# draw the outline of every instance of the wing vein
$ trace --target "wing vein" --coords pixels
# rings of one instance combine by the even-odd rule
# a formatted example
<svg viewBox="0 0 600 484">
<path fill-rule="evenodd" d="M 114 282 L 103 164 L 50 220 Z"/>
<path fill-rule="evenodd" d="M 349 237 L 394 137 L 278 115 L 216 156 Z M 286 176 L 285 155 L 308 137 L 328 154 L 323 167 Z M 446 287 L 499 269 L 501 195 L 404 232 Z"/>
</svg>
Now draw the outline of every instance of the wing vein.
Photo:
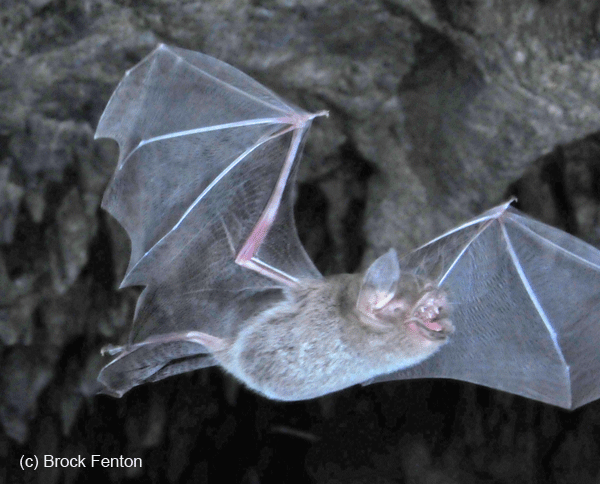
<svg viewBox="0 0 600 484">
<path fill-rule="evenodd" d="M 557 244 L 551 240 L 536 232 L 530 228 L 523 224 L 518 224 L 518 227 L 539 240 L 542 240 L 544 244 L 552 246 L 555 250 L 559 251 L 568 257 L 574 259 L 587 266 L 600 271 L 600 265 L 593 262 L 584 258 L 565 248 Z"/>
<path fill-rule="evenodd" d="M 118 170 L 122 169 L 133 154 L 139 149 L 145 145 L 162 140 L 169 139 L 214 131 L 264 124 L 288 124 L 280 118 L 260 118 L 253 120 L 247 120 L 211 126 L 204 127 L 169 133 L 144 140 L 141 140 L 138 144 L 126 157 L 117 169 Z"/>
<path fill-rule="evenodd" d="M 215 125 L 169 133 L 140 141 L 136 149 L 142 146 L 153 142 L 180 137 L 213 131 L 222 130 L 239 127 L 243 127 L 264 124 L 289 124 L 284 122 L 283 122 L 281 118 L 259 118 L 257 119 L 253 119 Z"/>
<path fill-rule="evenodd" d="M 569 367 L 560 348 L 556 332 L 552 326 L 536 294 L 528 280 L 517 255 L 504 224 L 500 222 L 500 226 L 507 246 L 507 249 L 519 276 L 520 279 L 537 311 L 546 327 L 558 354 L 567 368 Z"/>
<path fill-rule="evenodd" d="M 490 210 L 479 216 L 452 229 L 433 239 L 415 250 L 419 250 L 433 244 L 446 237 L 462 230 L 468 227 L 493 219 L 498 219 L 504 214 L 509 206 L 515 199 L 510 199 L 505 203 Z"/>
<path fill-rule="evenodd" d="M 268 141 L 277 137 L 278 134 L 275 135 L 262 138 L 264 139 L 259 139 L 256 143 L 241 154 L 234 160 L 223 170 L 213 180 L 194 201 L 184 213 L 173 227 L 154 244 L 138 261 L 129 273 L 134 272 L 135 268 L 152 252 L 154 248 L 158 246 L 173 232 L 178 228 L 189 214 L 212 189 L 216 185 L 232 170 L 251 153 Z M 174 260 L 185 248 L 194 239 L 192 238 L 188 243 L 183 245 L 176 253 L 172 254 L 171 260 Z"/>
<path fill-rule="evenodd" d="M 486 222 L 471 238 L 468 242 L 456 257 L 450 266 L 441 278 L 438 283 L 438 287 L 440 287 L 451 272 L 455 266 L 462 257 L 464 253 L 468 250 L 473 243 L 489 226 L 493 220 L 496 220 L 496 218 L 485 217 L 476 219 L 476 223 L 485 220 Z M 439 237 L 433 240 L 439 239 L 454 232 L 455 231 L 451 231 L 443 236 Z M 474 224 L 469 223 L 464 225 L 460 227 L 467 227 Z"/>
<path fill-rule="evenodd" d="M 200 73 L 204 76 L 209 78 L 214 81 L 223 86 L 227 89 L 238 93 L 246 97 L 275 110 L 284 113 L 289 112 L 264 100 L 238 88 L 227 82 L 222 80 L 207 72 L 201 68 L 189 62 L 181 56 L 177 54 L 170 50 L 172 52 L 179 58 L 181 62 L 184 62 L 192 68 Z M 224 63 L 224 64 L 232 69 L 237 70 L 228 64 Z M 293 111 L 293 109 L 289 108 L 289 111 Z M 276 96 L 272 93 L 273 97 Z"/>
</svg>

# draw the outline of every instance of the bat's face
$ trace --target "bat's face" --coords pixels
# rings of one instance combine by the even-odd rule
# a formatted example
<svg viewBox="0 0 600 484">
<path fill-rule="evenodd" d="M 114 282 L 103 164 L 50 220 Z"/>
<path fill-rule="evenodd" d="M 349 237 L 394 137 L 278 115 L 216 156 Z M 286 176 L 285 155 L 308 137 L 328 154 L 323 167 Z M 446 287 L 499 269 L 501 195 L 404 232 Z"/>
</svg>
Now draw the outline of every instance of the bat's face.
<svg viewBox="0 0 600 484">
<path fill-rule="evenodd" d="M 450 319 L 449 303 L 445 292 L 431 283 L 427 283 L 423 286 L 411 280 L 411 283 L 399 284 L 392 298 L 384 306 L 377 308 L 371 308 L 368 312 L 360 311 L 362 322 L 375 331 L 398 333 L 407 339 L 412 340 L 421 345 L 438 345 L 443 344 L 454 329 Z"/>
<path fill-rule="evenodd" d="M 441 289 L 433 282 L 400 271 L 395 253 L 391 251 L 376 260 L 365 274 L 356 305 L 357 314 L 362 324 L 373 334 L 372 339 L 374 345 L 378 347 L 386 354 L 408 365 L 421 361 L 432 354 L 448 340 L 448 336 L 455 330 L 450 319 L 450 306 L 446 292 Z"/>
<path fill-rule="evenodd" d="M 405 321 L 409 331 L 426 339 L 433 341 L 443 341 L 447 339 L 448 335 L 452 333 L 454 329 L 449 317 L 449 304 L 445 292 L 439 289 L 432 284 L 428 284 L 419 294 L 418 300 L 409 308 L 409 312 Z M 393 300 L 394 301 L 402 301 L 402 298 Z"/>
</svg>

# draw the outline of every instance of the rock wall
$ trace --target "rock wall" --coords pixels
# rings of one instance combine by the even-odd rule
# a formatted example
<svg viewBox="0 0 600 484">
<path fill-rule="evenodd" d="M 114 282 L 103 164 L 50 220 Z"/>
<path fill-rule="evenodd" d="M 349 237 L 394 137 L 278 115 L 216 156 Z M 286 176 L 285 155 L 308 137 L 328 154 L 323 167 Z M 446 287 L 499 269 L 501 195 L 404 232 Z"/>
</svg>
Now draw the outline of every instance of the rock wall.
<svg viewBox="0 0 600 484">
<path fill-rule="evenodd" d="M 356 388 L 316 401 L 282 405 L 254 396 L 215 370 L 200 371 L 136 389 L 119 401 L 96 395 L 95 378 L 103 362 L 98 349 L 126 335 L 138 292 L 116 289 L 127 264 L 129 245 L 124 231 L 98 206 L 116 162 L 116 146 L 110 141 L 93 141 L 94 128 L 111 93 L 124 73 L 160 42 L 201 51 L 230 63 L 307 110 L 329 109 L 331 117 L 313 122 L 300 172 L 296 219 L 306 248 L 324 274 L 357 270 L 391 246 L 405 251 L 509 196 L 518 194 L 521 208 L 600 247 L 600 9 L 595 0 L 478 0 L 218 1 L 4 0 L 0 14 L 0 363 L 0 453 L 5 459 L 4 482 L 84 482 L 93 475 L 117 482 L 130 476 L 154 482 L 288 482 L 293 478 L 322 482 L 597 482 L 600 443 L 595 429 L 600 407 L 594 403 L 571 415 L 534 402 L 456 382 L 436 381 L 401 382 Z M 69 456 L 142 457 L 144 468 L 50 468 L 21 471 L 21 455 Z"/>
</svg>

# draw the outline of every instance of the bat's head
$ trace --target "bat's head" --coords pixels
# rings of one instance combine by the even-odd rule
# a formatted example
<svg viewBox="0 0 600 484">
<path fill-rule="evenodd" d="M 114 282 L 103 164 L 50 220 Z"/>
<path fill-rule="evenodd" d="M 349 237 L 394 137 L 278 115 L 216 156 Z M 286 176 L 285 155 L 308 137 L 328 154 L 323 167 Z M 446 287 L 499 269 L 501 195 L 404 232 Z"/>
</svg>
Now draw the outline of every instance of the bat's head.
<svg viewBox="0 0 600 484">
<path fill-rule="evenodd" d="M 376 260 L 365 273 L 358 296 L 356 306 L 360 321 L 370 330 L 381 335 L 382 342 L 393 345 L 394 349 L 410 358 L 422 360 L 434 352 L 447 341 L 448 337 L 454 330 L 450 317 L 450 306 L 447 294 L 434 283 L 411 274 L 401 274 L 395 250 L 392 249 Z"/>
</svg>

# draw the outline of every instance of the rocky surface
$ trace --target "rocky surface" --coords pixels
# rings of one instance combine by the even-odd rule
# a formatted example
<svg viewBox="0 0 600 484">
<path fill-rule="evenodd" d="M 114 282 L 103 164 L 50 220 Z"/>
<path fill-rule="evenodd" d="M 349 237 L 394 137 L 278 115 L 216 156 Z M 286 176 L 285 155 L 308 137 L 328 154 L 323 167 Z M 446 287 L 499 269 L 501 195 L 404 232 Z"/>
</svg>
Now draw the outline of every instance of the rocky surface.
<svg viewBox="0 0 600 484">
<path fill-rule="evenodd" d="M 568 1 L 365 0 L 361 1 L 287 0 L 205 2 L 81 0 L 3 0 L 0 12 L 0 363 L 0 454 L 7 464 L 0 469 L 1 482 L 85 482 L 94 476 L 114 482 L 130 477 L 146 482 L 287 482 L 300 476 L 307 482 L 598 482 L 600 404 L 593 403 L 574 413 L 454 381 L 399 382 L 352 389 L 315 401 L 283 405 L 254 396 L 212 368 L 136 389 L 120 400 L 96 395 L 95 377 L 103 362 L 98 349 L 126 333 L 138 292 L 116 290 L 127 264 L 129 247 L 125 232 L 98 206 L 116 162 L 116 147 L 109 141 L 93 141 L 95 127 L 109 96 L 124 73 L 160 42 L 206 52 L 239 68 L 306 110 L 328 109 L 331 117 L 313 123 L 300 173 L 297 209 L 299 232 L 322 273 L 357 270 L 390 246 L 406 250 L 510 195 L 519 195 L 521 208 L 600 247 L 600 10 L 595 0 Z M 144 468 L 53 468 L 21 471 L 20 456 L 45 456 L 71 456 L 142 457 Z"/>
</svg>

